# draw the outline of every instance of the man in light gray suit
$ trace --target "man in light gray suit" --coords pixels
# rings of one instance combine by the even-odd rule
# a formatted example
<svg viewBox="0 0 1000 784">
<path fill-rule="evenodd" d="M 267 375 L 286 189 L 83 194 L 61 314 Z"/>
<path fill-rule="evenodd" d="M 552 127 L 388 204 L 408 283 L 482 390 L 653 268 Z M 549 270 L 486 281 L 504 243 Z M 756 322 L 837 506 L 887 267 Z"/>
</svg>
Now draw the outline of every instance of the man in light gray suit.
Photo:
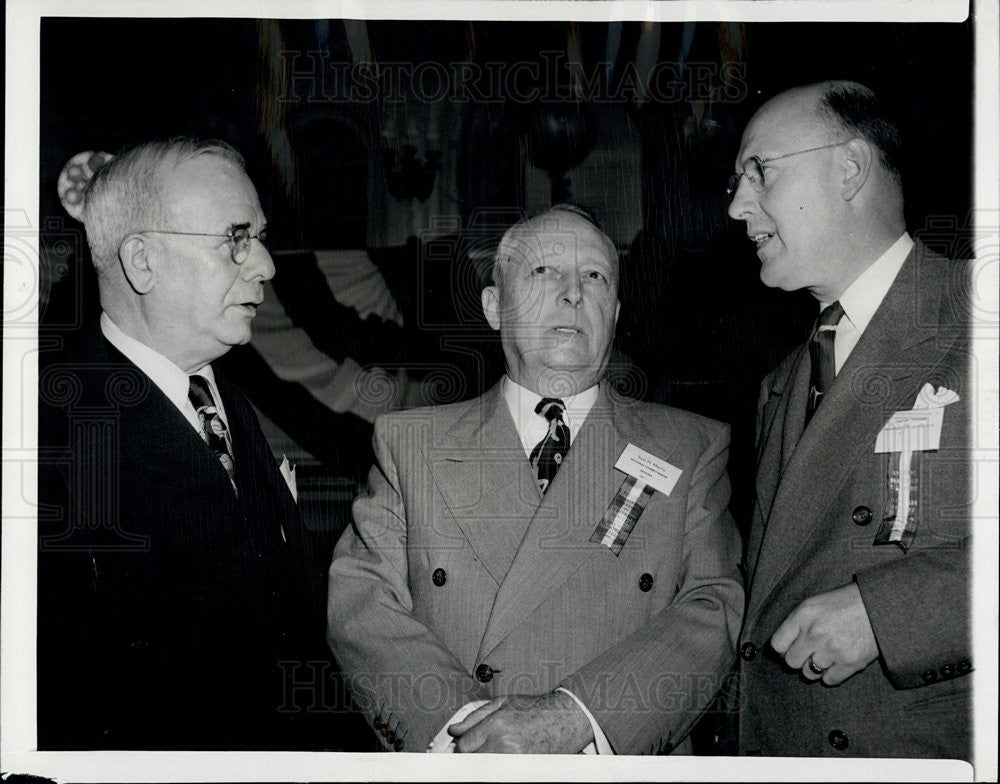
<svg viewBox="0 0 1000 784">
<path fill-rule="evenodd" d="M 464 752 L 656 753 L 688 750 L 687 733 L 714 695 L 735 657 L 734 642 L 743 609 L 738 536 L 728 511 L 728 426 L 689 413 L 620 397 L 607 383 L 605 373 L 619 308 L 617 252 L 586 211 L 562 204 L 507 231 L 499 247 L 491 284 L 481 295 L 486 317 L 501 336 L 507 375 L 484 396 L 465 402 L 386 415 L 376 422 L 370 490 L 354 504 L 354 523 L 337 544 L 329 574 L 329 641 L 357 703 L 389 749 L 424 752 L 430 743 Z"/>
<path fill-rule="evenodd" d="M 745 221 L 762 263 L 762 282 L 787 290 L 806 289 L 818 300 L 820 313 L 814 335 L 764 380 L 759 405 L 756 498 L 747 550 L 748 606 L 739 648 L 741 662 L 740 753 L 769 755 L 969 758 L 971 671 L 969 624 L 970 471 L 967 265 L 937 255 L 905 231 L 897 130 L 868 88 L 852 82 L 826 82 L 786 91 L 762 106 L 745 131 L 731 183 L 731 217 Z"/>
</svg>

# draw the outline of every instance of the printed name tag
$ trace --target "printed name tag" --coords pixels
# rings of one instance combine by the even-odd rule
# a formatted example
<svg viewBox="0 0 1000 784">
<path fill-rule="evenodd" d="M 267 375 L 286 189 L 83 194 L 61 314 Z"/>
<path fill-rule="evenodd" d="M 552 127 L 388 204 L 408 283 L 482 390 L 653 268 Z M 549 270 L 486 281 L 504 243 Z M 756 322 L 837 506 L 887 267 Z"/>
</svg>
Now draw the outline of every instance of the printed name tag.
<svg viewBox="0 0 1000 784">
<path fill-rule="evenodd" d="M 668 496 L 683 472 L 666 461 L 630 443 L 624 449 L 614 467 L 639 481 Z"/>
<path fill-rule="evenodd" d="M 932 384 L 926 382 L 919 392 L 912 410 L 895 412 L 876 438 L 875 453 L 891 453 L 886 479 L 887 497 L 882 520 L 873 545 L 898 544 L 905 552 L 913 542 L 921 514 L 919 461 L 921 452 L 938 450 L 945 407 L 961 399 L 957 393 L 942 386 L 936 389 Z"/>
<path fill-rule="evenodd" d="M 907 410 L 895 412 L 876 438 L 875 453 L 930 451 L 939 449 L 944 411 L 943 405 L 929 408 Z"/>
<path fill-rule="evenodd" d="M 607 546 L 615 556 L 619 555 L 635 524 L 656 491 L 669 495 L 683 471 L 630 443 L 624 450 L 616 463 L 615 467 L 628 475 L 622 484 L 589 540 Z"/>
</svg>

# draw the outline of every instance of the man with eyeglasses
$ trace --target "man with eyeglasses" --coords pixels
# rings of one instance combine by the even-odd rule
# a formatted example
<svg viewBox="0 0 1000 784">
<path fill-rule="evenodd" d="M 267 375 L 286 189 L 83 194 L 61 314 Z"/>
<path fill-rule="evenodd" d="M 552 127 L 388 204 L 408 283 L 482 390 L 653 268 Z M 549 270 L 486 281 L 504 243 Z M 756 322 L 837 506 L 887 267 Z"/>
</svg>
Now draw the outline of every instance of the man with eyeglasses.
<svg viewBox="0 0 1000 784">
<path fill-rule="evenodd" d="M 870 89 L 852 82 L 826 82 L 788 90 L 765 103 L 746 128 L 730 184 L 730 217 L 746 222 L 748 238 L 756 245 L 764 284 L 790 291 L 806 288 L 817 300 L 819 315 L 811 337 L 764 380 L 759 401 L 756 497 L 745 559 L 748 576 L 748 605 L 738 650 L 741 662 L 740 749 L 743 754 L 814 756 L 929 757 L 970 759 L 969 518 L 969 358 L 966 265 L 937 255 L 905 231 L 897 130 Z"/>
<path fill-rule="evenodd" d="M 213 366 L 214 360 L 251 338 L 251 324 L 275 267 L 264 245 L 265 217 L 240 155 L 225 143 L 176 139 L 142 144 L 120 153 L 96 173 L 87 188 L 83 218 L 97 274 L 102 312 L 100 320 L 55 356 L 44 355 L 39 378 L 40 407 L 38 738 L 42 749 L 274 749 L 315 747 L 324 717 L 320 712 L 304 714 L 286 688 L 291 665 L 323 660 L 322 616 L 309 602 L 322 589 L 310 581 L 308 545 L 294 499 L 247 400 Z M 308 705 L 322 707 L 319 694 Z"/>
</svg>

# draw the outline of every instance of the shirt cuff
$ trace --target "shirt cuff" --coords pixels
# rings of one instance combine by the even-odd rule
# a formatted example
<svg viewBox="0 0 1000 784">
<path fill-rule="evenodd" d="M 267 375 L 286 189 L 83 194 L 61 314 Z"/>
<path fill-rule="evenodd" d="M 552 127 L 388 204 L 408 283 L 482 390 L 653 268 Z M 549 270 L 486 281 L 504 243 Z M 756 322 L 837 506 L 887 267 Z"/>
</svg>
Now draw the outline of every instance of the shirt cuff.
<svg viewBox="0 0 1000 784">
<path fill-rule="evenodd" d="M 593 715 L 579 698 L 569 690 L 560 686 L 554 691 L 563 692 L 569 695 L 583 711 L 591 726 L 594 736 L 594 741 L 590 743 L 583 749 L 582 753 L 587 754 L 612 755 L 615 754 L 606 736 L 601 729 Z"/>
</svg>

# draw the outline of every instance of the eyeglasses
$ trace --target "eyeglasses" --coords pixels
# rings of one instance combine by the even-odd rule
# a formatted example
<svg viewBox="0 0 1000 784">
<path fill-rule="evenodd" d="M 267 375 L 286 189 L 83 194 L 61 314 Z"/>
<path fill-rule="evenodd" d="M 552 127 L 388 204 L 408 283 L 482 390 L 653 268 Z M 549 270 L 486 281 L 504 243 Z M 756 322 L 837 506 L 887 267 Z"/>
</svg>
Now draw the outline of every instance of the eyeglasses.
<svg viewBox="0 0 1000 784">
<path fill-rule="evenodd" d="M 249 228 L 242 226 L 233 229 L 228 233 L 224 234 L 159 230 L 144 230 L 138 233 L 151 233 L 172 235 L 212 237 L 226 239 L 229 247 L 232 262 L 237 265 L 242 265 L 249 257 L 251 246 L 251 241 L 255 239 L 263 244 L 267 242 L 266 228 L 255 235 L 251 234 Z"/>
<path fill-rule="evenodd" d="M 742 172 L 730 175 L 727 187 L 727 194 L 730 200 L 734 199 L 742 178 L 745 177 L 753 190 L 758 193 L 763 192 L 765 185 L 765 166 L 774 161 L 843 145 L 848 142 L 838 142 L 763 159 L 757 156 L 750 156 Z"/>
</svg>

